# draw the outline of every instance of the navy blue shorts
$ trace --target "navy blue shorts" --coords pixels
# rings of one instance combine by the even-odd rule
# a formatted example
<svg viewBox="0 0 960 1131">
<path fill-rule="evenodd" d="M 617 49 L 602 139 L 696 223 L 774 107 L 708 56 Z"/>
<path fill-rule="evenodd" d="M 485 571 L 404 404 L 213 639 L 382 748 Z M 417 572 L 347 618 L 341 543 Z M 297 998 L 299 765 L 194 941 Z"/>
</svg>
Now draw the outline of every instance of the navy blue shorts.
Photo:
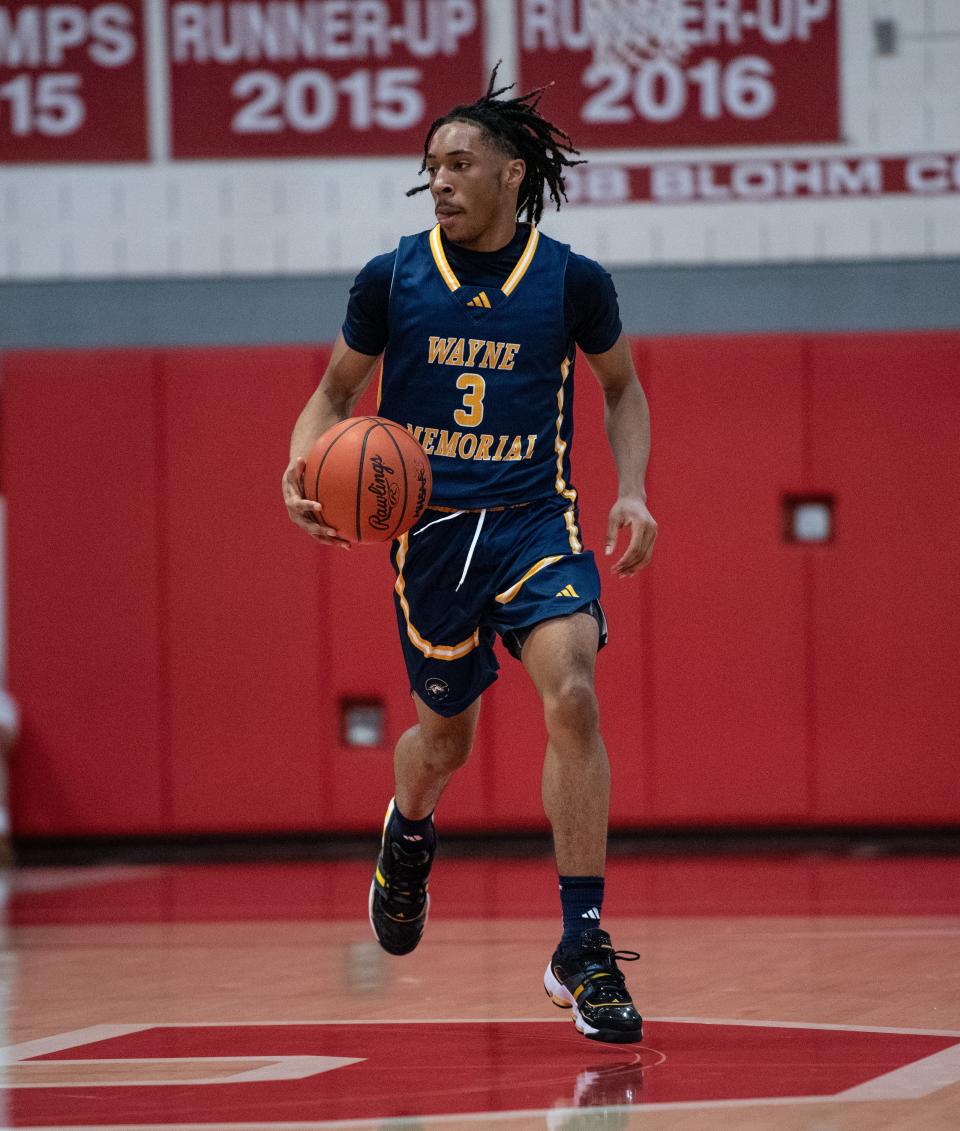
<svg viewBox="0 0 960 1131">
<path fill-rule="evenodd" d="M 601 647 L 606 641 L 606 627 L 599 604 L 600 580 L 592 552 L 582 550 L 575 512 L 567 500 L 559 497 L 502 510 L 443 512 L 428 508 L 415 527 L 393 544 L 392 559 L 397 576 L 394 596 L 401 641 L 411 688 L 434 711 L 449 718 L 461 712 L 496 680 L 499 665 L 493 650 L 497 634 L 517 658 L 528 629 L 542 621 L 588 610 L 600 623 Z"/>
</svg>

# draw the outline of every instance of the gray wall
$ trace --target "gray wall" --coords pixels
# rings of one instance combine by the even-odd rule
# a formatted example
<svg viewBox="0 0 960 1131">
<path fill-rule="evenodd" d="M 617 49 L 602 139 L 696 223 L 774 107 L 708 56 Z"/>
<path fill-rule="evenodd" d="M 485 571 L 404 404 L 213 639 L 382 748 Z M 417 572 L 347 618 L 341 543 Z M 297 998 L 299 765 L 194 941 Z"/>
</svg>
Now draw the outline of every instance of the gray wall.
<svg viewBox="0 0 960 1131">
<path fill-rule="evenodd" d="M 893 330 L 960 327 L 960 260 L 938 260 L 744 266 L 655 267 L 613 271 L 626 330 L 634 335 L 754 332 Z M 324 342 L 332 340 L 340 327 L 352 275 L 287 278 L 0 283 L 0 349 L 19 348 Z"/>
</svg>

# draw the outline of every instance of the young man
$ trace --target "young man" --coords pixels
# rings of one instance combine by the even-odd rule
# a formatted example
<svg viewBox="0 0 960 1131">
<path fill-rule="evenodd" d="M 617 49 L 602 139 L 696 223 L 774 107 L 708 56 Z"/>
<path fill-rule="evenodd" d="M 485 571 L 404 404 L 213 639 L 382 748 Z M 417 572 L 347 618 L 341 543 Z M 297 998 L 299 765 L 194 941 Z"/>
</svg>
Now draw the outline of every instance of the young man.
<svg viewBox="0 0 960 1131">
<path fill-rule="evenodd" d="M 629 544 L 611 572 L 628 578 L 649 562 L 657 529 L 645 501 L 644 478 L 649 448 L 649 416 L 621 326 L 612 280 L 600 266 L 537 232 L 546 190 L 559 208 L 572 144 L 537 111 L 540 91 L 505 100 L 493 74 L 486 95 L 432 123 L 423 150 L 437 224 L 367 264 L 357 277 L 328 369 L 295 425 L 283 487 L 290 519 L 322 544 L 345 544 L 323 521 L 322 506 L 305 500 L 301 485 L 305 454 L 319 434 L 349 415 L 383 356 L 380 414 L 411 428 L 430 454 L 434 485 L 430 505 L 416 526 L 393 545 L 397 617 L 418 723 L 399 738 L 395 755 L 396 796 L 389 805 L 370 897 L 370 918 L 379 943 L 391 954 L 407 954 L 418 945 L 428 914 L 427 883 L 436 843 L 432 814 L 451 776 L 468 758 L 477 725 L 481 694 L 496 678 L 495 635 L 526 668 L 542 700 L 548 741 L 543 769 L 543 802 L 552 827 L 563 915 L 563 934 L 546 970 L 544 987 L 557 1005 L 572 1007 L 577 1028 L 591 1038 L 608 1041 L 640 1041 L 643 1026 L 616 962 L 634 954 L 616 951 L 600 925 L 608 821 L 609 767 L 598 723 L 593 666 L 606 637 L 597 566 L 581 542 L 569 465 L 575 344 L 580 346 L 604 392 L 606 429 L 619 477 L 619 494 L 609 514 L 606 554 L 613 554 L 621 527 L 629 529 Z"/>
</svg>

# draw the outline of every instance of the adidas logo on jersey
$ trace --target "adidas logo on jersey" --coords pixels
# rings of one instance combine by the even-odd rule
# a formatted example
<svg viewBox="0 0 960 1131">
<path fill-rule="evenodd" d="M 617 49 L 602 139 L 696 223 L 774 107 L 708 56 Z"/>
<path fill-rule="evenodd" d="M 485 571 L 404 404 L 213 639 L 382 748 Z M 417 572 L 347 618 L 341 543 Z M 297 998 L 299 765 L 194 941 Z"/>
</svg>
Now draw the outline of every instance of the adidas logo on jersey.
<svg viewBox="0 0 960 1131">
<path fill-rule="evenodd" d="M 485 292 L 481 291 L 478 295 L 466 303 L 467 306 L 491 309 L 491 304 Z"/>
<path fill-rule="evenodd" d="M 601 917 L 599 909 L 596 907 L 591 907 L 587 912 L 582 913 L 580 917 L 599 921 Z"/>
<path fill-rule="evenodd" d="M 569 584 L 555 594 L 555 597 L 569 597 L 578 598 L 579 595 L 571 584 Z"/>
</svg>

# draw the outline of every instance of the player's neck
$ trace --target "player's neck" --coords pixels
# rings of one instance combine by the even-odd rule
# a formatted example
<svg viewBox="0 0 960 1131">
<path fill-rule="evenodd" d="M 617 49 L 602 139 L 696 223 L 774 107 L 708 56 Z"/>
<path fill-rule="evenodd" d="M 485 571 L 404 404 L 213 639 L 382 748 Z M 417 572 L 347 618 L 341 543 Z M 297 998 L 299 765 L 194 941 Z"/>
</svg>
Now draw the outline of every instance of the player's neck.
<svg viewBox="0 0 960 1131">
<path fill-rule="evenodd" d="M 472 252 L 497 252 L 507 246 L 515 237 L 517 229 L 517 221 L 512 215 L 486 229 L 472 240 L 465 242 L 449 240 L 458 247 Z"/>
</svg>

